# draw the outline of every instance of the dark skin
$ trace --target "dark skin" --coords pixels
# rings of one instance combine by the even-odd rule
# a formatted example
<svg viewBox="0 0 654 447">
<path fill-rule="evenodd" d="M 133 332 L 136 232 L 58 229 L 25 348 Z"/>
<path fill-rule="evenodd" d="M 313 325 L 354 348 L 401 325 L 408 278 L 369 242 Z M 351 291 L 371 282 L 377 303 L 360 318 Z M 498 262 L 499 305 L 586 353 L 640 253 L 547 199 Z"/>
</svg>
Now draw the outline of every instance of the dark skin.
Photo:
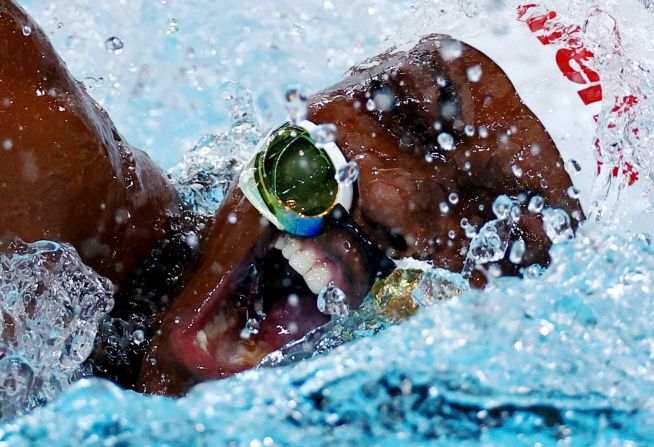
<svg viewBox="0 0 654 447">
<path fill-rule="evenodd" d="M 395 257 L 411 256 L 459 272 L 466 257 L 462 251 L 469 243 L 459 223 L 463 217 L 479 227 L 492 218 L 491 205 L 497 194 L 543 196 L 548 205 L 581 214 L 580 205 L 565 194 L 571 183 L 553 141 L 533 113 L 523 105 L 505 74 L 487 57 L 465 44 L 462 56 L 446 64 L 437 50 L 447 36 L 430 36 L 407 52 L 380 55 L 374 68 L 357 70 L 338 84 L 309 98 L 309 119 L 316 123 L 334 123 L 339 130 L 337 143 L 348 160 L 355 160 L 360 168 L 357 199 L 350 213 L 356 223 L 381 250 Z M 24 240 L 51 239 L 72 243 L 83 260 L 124 290 L 154 249 L 167 239 L 173 217 L 180 213 L 178 199 L 162 173 L 146 155 L 129 147 L 120 137 L 108 117 L 69 74 L 40 30 L 13 2 L 1 0 L 0 9 L 0 84 L 10 101 L 1 103 L 0 136 L 12 140 L 11 150 L 0 150 L 0 175 L 5 211 L 0 217 L 0 235 L 16 234 Z M 197 381 L 228 376 L 256 365 L 262 356 L 324 321 L 303 304 L 296 310 L 270 303 L 269 321 L 277 311 L 278 323 L 299 322 L 300 331 L 285 338 L 262 327 L 261 334 L 244 341 L 236 335 L 243 319 L 231 302 L 250 265 L 257 262 L 264 278 L 273 279 L 279 267 L 271 247 L 280 233 L 261 217 L 235 186 L 212 221 L 205 228 L 199 253 L 184 274 L 181 290 L 170 306 L 155 318 L 138 380 L 132 383 L 136 370 L 123 384 L 151 394 L 181 394 Z M 340 284 L 354 307 L 363 299 L 373 274 L 358 241 L 336 228 L 308 241 L 338 269 Z M 523 237 L 528 248 L 521 265 L 546 264 L 550 244 L 542 229 L 541 218 L 524 210 L 512 237 Z M 197 333 L 219 315 L 223 330 L 209 339 L 211 353 L 199 351 Z M 366 107 L 367 101 L 382 92 L 392 99 L 382 111 Z M 457 148 L 446 152 L 436 142 L 440 131 L 452 135 Z M 483 74 L 479 83 L 468 81 L 466 68 L 480 64 Z M 459 200 L 443 213 L 440 206 L 454 192 Z M 116 304 L 116 313 L 129 306 L 129 293 Z M 31 24 L 32 34 L 25 37 L 20 30 L 25 23 Z M 516 266 L 504 263 L 505 273 L 516 273 Z M 476 274 L 472 283 L 483 286 L 483 276 Z M 474 136 L 467 136 L 464 125 L 474 126 Z M 522 176 L 515 176 L 512 165 L 522 168 Z M 39 97 L 37 90 L 53 91 Z"/>
<path fill-rule="evenodd" d="M 0 215 L 0 236 L 15 235 L 26 241 L 48 239 L 68 242 L 76 248 L 86 263 L 111 280 L 118 290 L 125 285 L 136 266 L 143 262 L 165 233 L 171 215 L 180 213 L 177 195 L 160 170 L 146 154 L 129 146 L 120 136 L 106 113 L 87 94 L 81 85 L 74 80 L 54 51 L 42 30 L 18 7 L 9 1 L 0 1 L 0 137 L 9 149 L 0 150 L 0 189 L 3 211 Z M 23 35 L 23 25 L 32 28 L 29 36 Z"/>
</svg>

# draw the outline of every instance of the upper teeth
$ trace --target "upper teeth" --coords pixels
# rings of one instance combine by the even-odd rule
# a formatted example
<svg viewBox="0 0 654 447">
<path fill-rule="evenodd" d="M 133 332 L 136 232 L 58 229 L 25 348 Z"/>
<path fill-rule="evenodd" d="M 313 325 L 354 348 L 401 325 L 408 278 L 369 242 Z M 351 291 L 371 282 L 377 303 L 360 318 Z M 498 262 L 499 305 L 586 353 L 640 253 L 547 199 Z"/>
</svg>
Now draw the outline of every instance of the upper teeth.
<svg viewBox="0 0 654 447">
<path fill-rule="evenodd" d="M 325 262 L 319 260 L 315 250 L 309 247 L 303 248 L 302 242 L 287 235 L 283 235 L 277 240 L 274 247 L 281 250 L 283 256 L 288 260 L 291 267 L 303 277 L 308 287 L 314 294 L 318 294 L 323 288 L 328 286 L 332 279 L 330 270 Z"/>
</svg>

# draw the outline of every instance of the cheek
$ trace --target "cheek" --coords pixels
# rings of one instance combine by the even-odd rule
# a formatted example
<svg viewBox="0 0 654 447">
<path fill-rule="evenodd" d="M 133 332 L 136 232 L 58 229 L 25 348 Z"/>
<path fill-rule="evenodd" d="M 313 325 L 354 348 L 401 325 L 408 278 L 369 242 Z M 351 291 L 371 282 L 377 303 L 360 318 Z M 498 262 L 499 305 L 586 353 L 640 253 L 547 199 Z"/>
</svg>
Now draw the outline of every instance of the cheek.
<svg viewBox="0 0 654 447">
<path fill-rule="evenodd" d="M 362 211 L 366 218 L 383 225 L 390 229 L 401 229 L 405 231 L 423 226 L 431 219 L 437 218 L 438 205 L 444 198 L 441 188 L 435 183 L 422 182 L 420 188 L 416 180 L 411 178 L 410 173 L 394 171 L 387 174 L 378 175 L 371 179 L 360 184 L 360 203 Z"/>
</svg>

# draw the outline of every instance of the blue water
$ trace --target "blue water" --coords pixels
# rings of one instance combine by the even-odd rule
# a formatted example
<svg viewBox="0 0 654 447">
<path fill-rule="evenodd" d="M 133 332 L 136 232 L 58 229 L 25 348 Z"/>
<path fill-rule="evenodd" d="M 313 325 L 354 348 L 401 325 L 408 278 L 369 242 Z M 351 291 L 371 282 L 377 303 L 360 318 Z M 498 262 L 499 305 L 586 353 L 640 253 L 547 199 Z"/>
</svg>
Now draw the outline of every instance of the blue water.
<svg viewBox="0 0 654 447">
<path fill-rule="evenodd" d="M 478 444 L 491 445 L 647 445 L 654 443 L 654 378 L 652 366 L 654 355 L 654 249 L 645 238 L 607 233 L 596 227 L 586 229 L 575 239 L 561 243 L 553 249 L 553 264 L 542 276 L 523 280 L 502 277 L 483 292 L 472 292 L 434 307 L 426 308 L 408 322 L 341 347 L 330 354 L 289 367 L 246 372 L 230 379 L 201 385 L 179 400 L 137 395 L 100 380 L 82 380 L 52 404 L 1 428 L 3 445 L 93 445 L 101 439 L 112 445 L 426 445 L 437 439 L 440 445 Z"/>
<path fill-rule="evenodd" d="M 185 398 L 175 399 L 138 395 L 97 379 L 80 380 L 47 406 L 0 426 L 0 446 L 45 445 L 270 446 L 291 445 L 654 445 L 654 250 L 647 236 L 629 234 L 613 226 L 590 224 L 574 239 L 562 241 L 552 249 L 552 265 L 540 276 L 534 272 L 525 279 L 498 278 L 485 291 L 476 291 L 420 311 L 412 320 L 340 347 L 326 355 L 283 368 L 250 371 L 230 379 L 198 385 Z M 405 23 L 411 2 L 375 1 L 263 1 L 250 8 L 237 1 L 144 1 L 116 2 L 29 0 L 23 2 L 44 26 L 74 74 L 90 86 L 97 100 L 107 107 L 123 133 L 168 168 L 180 161 L 184 148 L 190 148 L 205 134 L 216 134 L 228 127 L 232 102 L 224 97 L 236 81 L 252 92 L 258 128 L 264 129 L 284 117 L 281 96 L 288 84 L 301 83 L 308 92 L 334 82 L 351 64 L 384 48 L 384 38 Z M 108 53 L 103 42 L 113 34 L 124 40 L 125 48 L 121 54 Z M 169 19 L 176 18 L 179 28 L 176 32 Z"/>
</svg>

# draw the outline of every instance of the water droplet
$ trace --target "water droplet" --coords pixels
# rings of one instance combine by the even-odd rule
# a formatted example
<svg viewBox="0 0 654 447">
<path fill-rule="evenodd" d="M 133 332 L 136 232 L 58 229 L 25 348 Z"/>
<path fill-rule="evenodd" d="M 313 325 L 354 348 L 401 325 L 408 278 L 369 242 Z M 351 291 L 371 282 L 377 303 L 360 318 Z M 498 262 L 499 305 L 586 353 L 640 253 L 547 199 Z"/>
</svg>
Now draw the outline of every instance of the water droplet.
<svg viewBox="0 0 654 447">
<path fill-rule="evenodd" d="M 97 78 L 91 77 L 84 77 L 81 82 L 86 89 L 88 91 L 92 91 L 97 88 L 101 86 L 104 80 L 102 77 Z"/>
<path fill-rule="evenodd" d="M 475 225 L 469 224 L 465 226 L 464 230 L 466 237 L 470 239 L 474 238 L 477 234 L 477 229 Z"/>
<path fill-rule="evenodd" d="M 469 124 L 464 126 L 464 133 L 469 137 L 470 137 L 474 136 L 475 132 L 475 127 Z"/>
<path fill-rule="evenodd" d="M 345 184 L 349 184 L 353 183 L 357 181 L 359 176 L 359 168 L 356 162 L 353 160 L 339 168 L 335 176 L 338 183 Z"/>
<path fill-rule="evenodd" d="M 536 195 L 531 198 L 528 205 L 528 209 L 530 213 L 535 214 L 539 213 L 542 211 L 544 204 L 544 199 L 540 196 Z"/>
<path fill-rule="evenodd" d="M 570 186 L 567 190 L 567 194 L 570 198 L 574 199 L 578 199 L 580 195 L 580 190 L 574 186 Z"/>
<path fill-rule="evenodd" d="M 518 222 L 520 218 L 521 214 L 521 210 L 520 206 L 516 203 L 514 202 L 511 207 L 509 215 L 510 215 L 512 221 L 514 222 Z"/>
<path fill-rule="evenodd" d="M 437 140 L 438 143 L 441 149 L 445 151 L 451 151 L 455 149 L 455 145 L 453 136 L 447 132 L 443 132 L 438 135 Z"/>
<path fill-rule="evenodd" d="M 515 176 L 519 178 L 522 177 L 523 173 L 523 170 L 517 165 L 513 165 L 512 167 L 512 171 Z"/>
<path fill-rule="evenodd" d="M 574 159 L 571 159 L 565 162 L 565 168 L 568 173 L 573 175 L 578 173 L 581 171 L 581 167 L 578 161 Z"/>
<path fill-rule="evenodd" d="M 494 213 L 498 219 L 504 219 L 508 217 L 510 213 L 513 206 L 513 202 L 511 198 L 505 195 L 499 195 L 494 201 L 492 205 L 492 209 Z"/>
<path fill-rule="evenodd" d="M 170 18 L 167 23 L 167 27 L 166 34 L 170 35 L 175 33 L 179 31 L 179 27 L 178 22 L 176 18 Z"/>
<path fill-rule="evenodd" d="M 299 298 L 297 294 L 289 294 L 287 298 L 289 306 L 295 307 L 299 305 Z"/>
<path fill-rule="evenodd" d="M 131 217 L 130 213 L 127 209 L 123 208 L 118 208 L 120 209 L 117 209 L 114 216 L 114 220 L 117 224 L 121 225 L 127 223 Z"/>
<path fill-rule="evenodd" d="M 382 112 L 388 111 L 392 109 L 395 102 L 394 95 L 389 91 L 385 90 L 381 90 L 374 93 L 373 98 L 372 98 L 376 109 Z"/>
<path fill-rule="evenodd" d="M 526 246 L 524 240 L 520 239 L 513 243 L 509 255 L 509 259 L 511 263 L 518 264 L 521 262 L 525 252 L 526 252 Z"/>
<path fill-rule="evenodd" d="M 286 102 L 285 107 L 289 115 L 289 118 L 291 122 L 296 124 L 306 119 L 307 113 L 307 99 L 298 88 L 292 87 L 286 90 L 285 96 Z"/>
<path fill-rule="evenodd" d="M 241 338 L 249 340 L 250 336 L 258 334 L 260 329 L 260 321 L 255 318 L 248 318 L 243 329 L 242 329 L 240 334 Z"/>
<path fill-rule="evenodd" d="M 441 56 L 445 62 L 449 62 L 454 60 L 461 56 L 463 51 L 463 46 L 461 42 L 457 40 L 447 40 L 442 42 L 441 46 L 439 50 Z"/>
<path fill-rule="evenodd" d="M 138 345 L 142 344 L 145 340 L 145 334 L 143 330 L 141 329 L 136 329 L 131 335 L 131 339 L 134 344 Z"/>
<path fill-rule="evenodd" d="M 482 70 L 481 65 L 476 65 L 468 67 L 466 71 L 467 77 L 470 81 L 475 83 L 480 81 L 483 73 Z"/>
<path fill-rule="evenodd" d="M 192 232 L 189 232 L 185 237 L 185 242 L 188 247 L 192 249 L 196 249 L 199 245 L 199 239 L 196 233 Z"/>
<path fill-rule="evenodd" d="M 333 283 L 321 290 L 317 298 L 317 309 L 324 314 L 337 316 L 339 317 L 348 315 L 349 309 L 345 294 L 341 289 L 336 287 Z"/>
<path fill-rule="evenodd" d="M 26 24 L 22 26 L 22 34 L 25 36 L 30 36 L 32 32 L 31 26 Z"/>
<path fill-rule="evenodd" d="M 567 239 L 569 239 L 574 235 L 570 226 L 570 218 L 564 210 L 553 208 L 548 208 L 543 210 L 543 226 L 546 234 L 553 243 L 557 243 Z"/>
<path fill-rule="evenodd" d="M 105 42 L 105 48 L 109 51 L 114 53 L 115 54 L 120 54 L 122 51 L 124 47 L 123 41 L 119 38 L 115 36 L 110 36 Z"/>
<path fill-rule="evenodd" d="M 325 124 L 321 124 L 317 126 L 311 131 L 310 136 L 316 143 L 321 144 L 326 144 L 334 142 L 336 140 L 338 132 L 337 127 L 333 124 L 327 123 Z"/>
<path fill-rule="evenodd" d="M 449 194 L 448 199 L 451 204 L 455 205 L 459 202 L 459 198 L 458 194 L 454 192 Z"/>
<path fill-rule="evenodd" d="M 529 266 L 522 271 L 524 279 L 529 280 L 537 279 L 539 277 L 543 275 L 544 269 L 543 267 L 536 263 Z"/>
</svg>

